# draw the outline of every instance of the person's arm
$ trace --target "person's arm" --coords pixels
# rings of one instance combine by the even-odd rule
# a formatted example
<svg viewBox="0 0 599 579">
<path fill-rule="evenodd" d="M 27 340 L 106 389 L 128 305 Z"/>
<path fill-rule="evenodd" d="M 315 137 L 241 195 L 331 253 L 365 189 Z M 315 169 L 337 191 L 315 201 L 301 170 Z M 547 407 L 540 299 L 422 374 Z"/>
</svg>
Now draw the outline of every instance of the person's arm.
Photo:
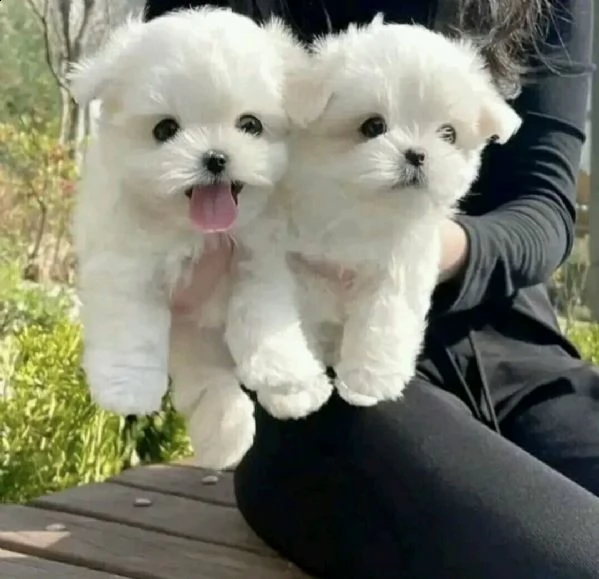
<svg viewBox="0 0 599 579">
<path fill-rule="evenodd" d="M 574 240 L 576 184 L 581 158 L 591 74 L 592 16 L 592 0 L 564 0 L 556 2 L 545 41 L 540 45 L 541 56 L 533 60 L 532 82 L 527 83 L 514 105 L 524 122 L 519 132 L 506 145 L 489 147 L 478 192 L 472 194 L 484 196 L 481 205 L 492 210 L 482 215 L 460 215 L 455 220 L 461 229 L 447 229 L 447 245 L 455 253 L 446 255 L 446 271 L 435 295 L 435 311 L 440 314 L 468 310 L 490 300 L 510 298 L 519 289 L 547 281 L 555 270 L 569 255 Z"/>
</svg>

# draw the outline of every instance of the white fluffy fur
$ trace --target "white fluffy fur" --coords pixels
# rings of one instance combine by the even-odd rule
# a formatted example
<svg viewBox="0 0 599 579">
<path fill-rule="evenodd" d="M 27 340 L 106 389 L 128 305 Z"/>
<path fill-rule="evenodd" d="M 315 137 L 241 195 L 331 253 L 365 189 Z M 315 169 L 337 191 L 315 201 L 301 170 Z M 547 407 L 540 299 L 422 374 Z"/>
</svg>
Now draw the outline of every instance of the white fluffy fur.
<svg viewBox="0 0 599 579">
<path fill-rule="evenodd" d="M 252 443 L 254 431 L 253 404 L 238 386 L 240 378 L 259 391 L 267 407 L 270 387 L 276 411 L 278 386 L 286 392 L 296 389 L 294 413 L 299 416 L 325 402 L 332 391 L 321 364 L 311 353 L 301 330 L 291 277 L 280 244 L 283 222 L 271 193 L 286 169 L 288 120 L 282 105 L 286 69 L 305 55 L 285 28 L 275 21 L 260 27 L 249 19 L 226 10 L 203 9 L 176 13 L 145 23 L 135 19 L 116 32 L 98 55 L 78 66 L 71 78 L 74 92 L 83 104 L 99 98 L 103 106 L 97 136 L 88 149 L 74 223 L 85 340 L 84 364 L 94 399 L 104 408 L 124 414 L 156 412 L 167 389 L 169 369 L 173 380 L 175 405 L 186 416 L 198 463 L 209 468 L 225 468 L 238 462 Z M 209 182 L 199 162 L 202 154 L 213 147 L 226 151 L 231 159 L 226 178 L 246 183 L 239 197 L 239 219 L 229 234 L 238 248 L 238 266 L 221 284 L 211 301 L 188 317 L 172 317 L 168 306 L 174 287 L 188 276 L 191 264 L 200 257 L 208 239 L 192 226 L 184 193 L 190 186 Z M 173 140 L 160 144 L 152 138 L 153 126 L 164 117 L 175 117 L 182 129 Z M 260 138 L 245 134 L 234 128 L 238 117 L 249 112 L 261 118 L 266 130 Z"/>
<path fill-rule="evenodd" d="M 476 177 L 483 148 L 492 136 L 503 144 L 519 128 L 520 118 L 499 96 L 475 49 L 466 42 L 453 41 L 419 26 L 385 24 L 379 16 L 369 25 L 324 38 L 316 44 L 311 64 L 296 70 L 289 85 L 288 111 L 301 128 L 292 139 L 290 153 L 291 162 L 285 188 L 293 237 L 293 262 L 299 284 L 305 326 L 319 358 L 337 370 L 337 387 L 344 400 L 356 405 L 370 405 L 382 400 L 397 399 L 413 376 L 424 333 L 431 296 L 438 279 L 440 260 L 440 226 L 454 213 L 456 204 L 468 191 Z M 411 147 L 420 147 L 426 154 L 422 181 L 416 185 L 405 184 L 414 171 L 405 161 L 404 152 Z M 358 130 L 363 121 L 376 114 L 385 118 L 389 131 L 368 141 Z M 440 138 L 439 127 L 450 122 L 458 132 L 455 145 Z"/>
</svg>

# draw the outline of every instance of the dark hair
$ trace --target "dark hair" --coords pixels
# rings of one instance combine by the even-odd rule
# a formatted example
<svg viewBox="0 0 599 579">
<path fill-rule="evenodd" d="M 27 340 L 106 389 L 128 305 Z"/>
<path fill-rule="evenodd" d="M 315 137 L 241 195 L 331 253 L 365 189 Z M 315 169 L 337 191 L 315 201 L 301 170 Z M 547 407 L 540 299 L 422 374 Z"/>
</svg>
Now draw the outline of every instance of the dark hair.
<svg viewBox="0 0 599 579">
<path fill-rule="evenodd" d="M 454 4 L 455 22 L 446 22 L 446 30 L 452 31 L 456 34 L 472 37 L 481 50 L 500 89 L 506 97 L 515 97 L 520 91 L 523 76 L 527 69 L 526 63 L 529 57 L 543 41 L 546 31 L 546 24 L 551 16 L 551 0 L 438 0 L 441 7 L 445 1 L 449 5 Z"/>
</svg>

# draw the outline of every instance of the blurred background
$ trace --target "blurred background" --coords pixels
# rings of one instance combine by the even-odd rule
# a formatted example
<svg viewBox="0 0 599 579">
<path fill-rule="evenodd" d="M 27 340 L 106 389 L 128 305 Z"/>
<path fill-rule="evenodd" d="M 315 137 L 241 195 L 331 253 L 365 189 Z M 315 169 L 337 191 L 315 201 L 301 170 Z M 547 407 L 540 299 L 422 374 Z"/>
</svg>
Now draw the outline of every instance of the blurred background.
<svg viewBox="0 0 599 579">
<path fill-rule="evenodd" d="M 81 334 L 78 318 L 78 305 L 73 289 L 75 262 L 69 236 L 70 216 L 83 146 L 93 127 L 94 109 L 81 109 L 71 97 L 65 78 L 69 65 L 95 49 L 112 29 L 143 7 L 143 0 L 0 0 L 0 502 L 21 502 L 43 493 L 82 483 L 98 481 L 138 463 L 172 460 L 189 454 L 189 445 L 180 420 L 167 399 L 162 412 L 148 419 L 124 419 L 102 412 L 90 402 L 80 364 Z M 592 184 L 591 173 L 599 176 L 599 150 L 594 158 L 591 153 L 591 116 L 589 111 L 588 140 L 580 170 L 578 197 L 578 238 L 571 259 L 557 273 L 551 283 L 551 296 L 565 331 L 576 341 L 585 357 L 599 362 L 599 178 Z"/>
</svg>

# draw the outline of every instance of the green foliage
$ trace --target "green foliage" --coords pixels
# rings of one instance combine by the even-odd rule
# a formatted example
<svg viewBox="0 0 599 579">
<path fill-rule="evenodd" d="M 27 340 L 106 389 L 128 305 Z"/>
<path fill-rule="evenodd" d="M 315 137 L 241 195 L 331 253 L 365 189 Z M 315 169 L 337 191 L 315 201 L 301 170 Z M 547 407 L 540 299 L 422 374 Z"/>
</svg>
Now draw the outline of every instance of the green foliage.
<svg viewBox="0 0 599 579">
<path fill-rule="evenodd" d="M 2 89 L 0 96 L 0 122 L 10 121 L 24 114 L 30 114 L 34 111 L 48 121 L 58 118 L 60 109 L 60 99 L 57 85 L 51 74 L 44 57 L 45 49 L 41 28 L 24 0 L 0 0 L 0 85 Z"/>
<path fill-rule="evenodd" d="M 31 326 L 50 331 L 56 324 L 64 319 L 68 319 L 74 305 L 72 293 L 65 287 L 56 285 L 52 288 L 43 289 L 39 285 L 21 281 L 19 265 L 13 263 L 3 265 L 0 269 L 0 339 L 8 340 L 18 335 Z"/>
<path fill-rule="evenodd" d="M 13 188 L 19 190 L 22 196 L 44 205 L 47 211 L 60 209 L 65 212 L 71 207 L 63 201 L 70 200 L 74 189 L 74 183 L 77 177 L 77 169 L 71 150 L 59 143 L 48 125 L 40 116 L 24 115 L 12 123 L 0 123 L 0 160 L 7 174 L 4 178 L 10 178 Z"/>
<path fill-rule="evenodd" d="M 578 348 L 583 358 L 595 364 L 599 364 L 599 324 L 593 323 L 580 322 L 572 324 L 568 331 L 568 335 Z"/>
<path fill-rule="evenodd" d="M 75 185 L 78 172 L 71 148 L 61 145 L 53 135 L 50 127 L 41 118 L 30 115 L 24 115 L 12 124 L 0 123 L 0 211 L 3 215 L 0 232 L 8 247 L 11 257 L 19 256 L 29 279 L 47 278 L 62 281 L 69 281 L 72 255 L 69 236 L 70 217 L 74 198 Z"/>
<path fill-rule="evenodd" d="M 168 461 L 188 455 L 190 449 L 181 418 L 174 412 L 169 399 L 165 399 L 164 410 L 150 418 L 124 418 L 99 410 L 90 400 L 84 373 L 80 364 L 82 345 L 80 325 L 72 319 L 73 302 L 65 290 L 50 291 L 34 284 L 26 286 L 15 283 L 15 272 L 4 271 L 1 280 L 0 310 L 5 321 L 0 341 L 0 502 L 22 502 L 43 494 L 79 484 L 102 480 L 138 463 Z"/>
<path fill-rule="evenodd" d="M 5 355 L 12 363 L 5 388 L 5 399 L 0 404 L 1 442 L 3 446 L 0 461 L 0 495 L 3 501 L 19 502 L 36 495 L 81 483 L 102 479 L 119 471 L 123 463 L 124 446 L 121 440 L 119 419 L 97 411 L 89 401 L 79 359 L 81 342 L 79 328 L 65 320 L 60 320 L 51 328 L 35 325 L 27 326 L 9 341 Z"/>
</svg>

